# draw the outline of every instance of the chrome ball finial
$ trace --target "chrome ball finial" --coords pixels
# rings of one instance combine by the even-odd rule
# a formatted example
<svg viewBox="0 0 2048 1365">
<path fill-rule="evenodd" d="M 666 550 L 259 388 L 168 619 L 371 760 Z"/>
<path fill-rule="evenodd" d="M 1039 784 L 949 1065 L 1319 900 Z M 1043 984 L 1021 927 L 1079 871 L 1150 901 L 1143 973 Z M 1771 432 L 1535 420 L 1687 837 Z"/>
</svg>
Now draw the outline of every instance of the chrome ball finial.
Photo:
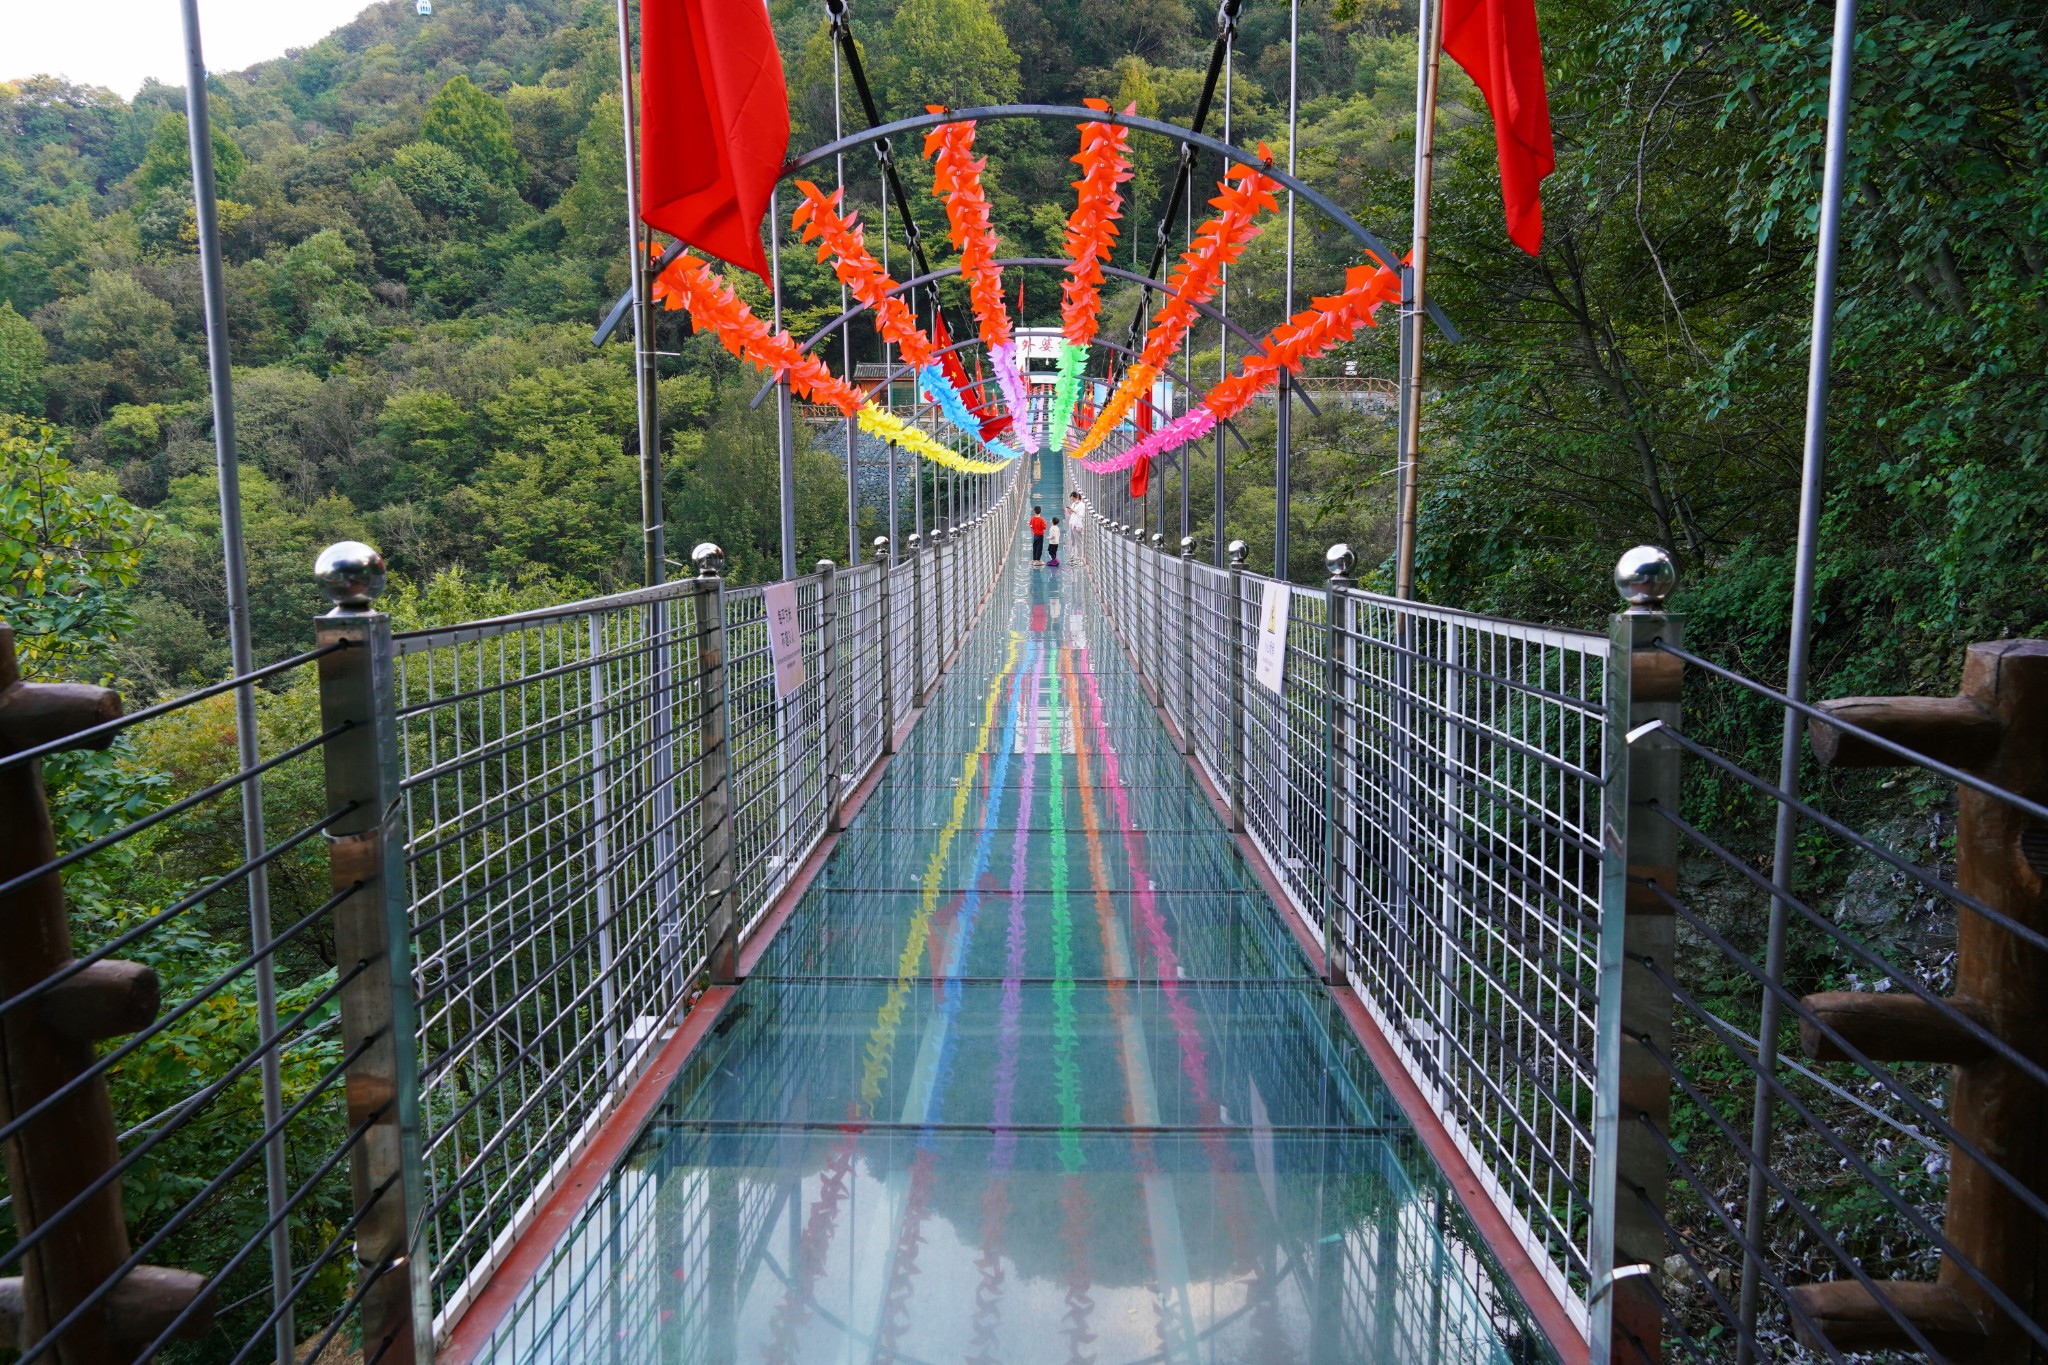
<svg viewBox="0 0 2048 1365">
<path fill-rule="evenodd" d="M 1677 586 L 1677 570 L 1669 553 L 1655 546 L 1639 545 L 1624 552 L 1617 562 L 1614 572 L 1614 582 L 1619 593 L 1633 610 L 1659 610 Z"/>
<path fill-rule="evenodd" d="M 1356 555 L 1348 543 L 1338 542 L 1328 548 L 1325 555 L 1325 564 L 1326 574 L 1333 579 L 1349 577 L 1356 565 Z"/>
<path fill-rule="evenodd" d="M 888 536 L 877 536 L 873 541 L 871 546 L 874 557 L 878 562 L 886 561 L 889 556 L 891 542 Z"/>
<path fill-rule="evenodd" d="M 1248 547 L 1243 540 L 1234 540 L 1229 543 L 1226 551 L 1229 562 L 1232 567 L 1242 568 L 1248 560 Z"/>
<path fill-rule="evenodd" d="M 922 544 L 922 538 L 919 533 L 913 532 L 906 537 L 906 550 L 909 555 L 917 554 Z"/>
<path fill-rule="evenodd" d="M 1180 553 L 1183 558 L 1192 557 L 1198 545 L 1196 537 L 1190 535 L 1182 537 L 1179 543 Z"/>
<path fill-rule="evenodd" d="M 1150 538 L 1152 547 L 1156 550 L 1163 548 L 1165 538 L 1162 532 L 1154 532 Z"/>
<path fill-rule="evenodd" d="M 829 558 L 821 558 L 814 564 L 814 572 L 820 576 L 836 573 L 838 567 L 835 561 Z"/>
<path fill-rule="evenodd" d="M 700 577 L 720 577 L 724 571 L 727 563 L 725 552 L 715 543 L 707 541 L 696 545 L 690 556 Z"/>
<path fill-rule="evenodd" d="M 369 545 L 355 541 L 342 541 L 329 546 L 318 555 L 313 571 L 314 580 L 334 605 L 335 613 L 367 612 L 386 586 L 387 574 L 385 561 L 379 552 Z"/>
</svg>

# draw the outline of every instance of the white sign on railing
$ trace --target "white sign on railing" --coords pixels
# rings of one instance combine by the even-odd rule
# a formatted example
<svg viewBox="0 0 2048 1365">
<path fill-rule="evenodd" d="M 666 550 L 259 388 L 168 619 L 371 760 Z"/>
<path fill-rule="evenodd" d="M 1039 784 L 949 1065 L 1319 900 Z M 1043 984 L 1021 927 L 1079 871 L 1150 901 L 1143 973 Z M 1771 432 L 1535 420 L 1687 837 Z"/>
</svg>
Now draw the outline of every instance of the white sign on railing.
<svg viewBox="0 0 2048 1365">
<path fill-rule="evenodd" d="M 1261 602 L 1255 676 L 1258 683 L 1276 694 L 1282 693 L 1286 658 L 1286 639 L 1291 600 L 1290 586 L 1284 582 L 1267 583 Z"/>
<path fill-rule="evenodd" d="M 779 699 L 789 698 L 804 683 L 806 675 L 802 654 L 796 586 L 792 581 L 765 585 L 762 591 L 767 623 L 776 694 Z"/>
</svg>

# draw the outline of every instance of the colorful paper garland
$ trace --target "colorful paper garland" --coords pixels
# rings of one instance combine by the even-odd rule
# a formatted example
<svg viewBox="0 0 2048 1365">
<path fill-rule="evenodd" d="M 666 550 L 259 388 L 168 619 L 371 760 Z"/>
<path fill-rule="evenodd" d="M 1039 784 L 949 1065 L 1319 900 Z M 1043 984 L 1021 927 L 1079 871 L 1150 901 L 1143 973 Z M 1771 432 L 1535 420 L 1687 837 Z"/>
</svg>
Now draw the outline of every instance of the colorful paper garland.
<svg viewBox="0 0 2048 1365">
<path fill-rule="evenodd" d="M 1217 383 L 1196 407 L 1118 455 L 1083 464 L 1094 473 L 1113 473 L 1166 454 L 1210 432 L 1218 421 L 1239 415 L 1266 389 L 1276 383 L 1282 370 L 1298 373 L 1303 363 L 1352 338 L 1360 326 L 1377 326 L 1373 313 L 1379 306 L 1400 301 L 1399 275 L 1383 267 L 1360 266 L 1348 270 L 1343 294 L 1313 299 L 1311 308 L 1296 315 L 1270 332 L 1259 350 L 1243 358 L 1237 373 Z"/>
<path fill-rule="evenodd" d="M 1084 347 L 1091 344 L 1099 328 L 1101 265 L 1110 259 L 1118 235 L 1123 197 L 1118 187 L 1132 178 L 1126 145 L 1130 129 L 1116 124 L 1091 122 L 1080 125 L 1081 149 L 1071 160 L 1083 168 L 1082 178 L 1072 183 L 1077 192 L 1076 206 L 1066 222 L 1065 247 L 1070 262 L 1062 289 L 1062 333 L 1069 344 Z M 1083 102 L 1089 107 L 1106 112 L 1110 107 L 1106 101 L 1090 97 Z M 1125 112 L 1136 113 L 1135 102 Z"/>
<path fill-rule="evenodd" d="M 960 254 L 960 272 L 968 287 L 971 305 L 999 385 L 1011 410 L 1017 435 L 1028 452 L 1040 448 L 1027 423 L 1028 393 L 1014 356 L 1011 324 L 1003 296 L 1001 267 L 997 264 L 997 242 L 981 177 L 987 161 L 973 155 L 976 124 L 972 121 L 941 125 L 927 134 L 923 150 L 934 166 L 933 196 L 944 199 L 951 243 Z M 929 112 L 944 113 L 944 106 L 927 106 Z"/>
<path fill-rule="evenodd" d="M 1198 315 L 1197 306 L 1207 302 L 1219 285 L 1223 268 L 1235 261 L 1259 230 L 1252 221 L 1259 213 L 1276 209 L 1278 184 L 1253 167 L 1234 166 L 1219 185 L 1220 195 L 1209 202 L 1220 211 L 1205 223 L 1169 279 L 1170 296 L 1155 315 L 1139 363 L 1132 366 L 1073 454 L 1085 455 L 1097 447 L 1131 410 Z M 1261 156 L 1270 159 L 1269 151 L 1261 144 Z"/>
<path fill-rule="evenodd" d="M 837 257 L 836 276 L 874 315 L 876 326 L 885 339 L 897 346 L 906 364 L 918 369 L 930 364 L 935 348 L 902 298 L 892 294 L 898 284 L 865 247 L 859 217 L 838 213 L 844 187 L 827 196 L 813 183 L 799 179 L 795 185 L 804 198 L 792 216 L 792 227 L 801 230 L 805 243 L 821 239 L 817 258 L 822 264 L 829 255 Z"/>
<path fill-rule="evenodd" d="M 831 406 L 858 421 L 861 429 L 935 463 L 965 472 L 984 473 L 1001 469 L 1005 461 L 975 461 L 962 456 L 915 427 L 869 401 L 850 383 L 832 374 L 821 360 L 802 351 L 787 331 L 772 332 L 702 259 L 686 252 L 658 275 L 651 293 L 667 310 L 688 310 L 695 331 L 715 330 L 728 351 L 780 376 L 786 375 L 793 391 L 808 401 Z"/>
</svg>

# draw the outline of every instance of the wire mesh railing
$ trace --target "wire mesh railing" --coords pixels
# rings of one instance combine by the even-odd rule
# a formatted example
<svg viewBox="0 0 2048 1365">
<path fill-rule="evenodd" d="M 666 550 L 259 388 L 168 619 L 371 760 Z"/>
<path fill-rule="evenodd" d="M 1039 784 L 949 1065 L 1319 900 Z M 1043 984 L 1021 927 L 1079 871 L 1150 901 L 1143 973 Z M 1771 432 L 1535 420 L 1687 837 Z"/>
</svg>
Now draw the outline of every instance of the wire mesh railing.
<svg viewBox="0 0 2048 1365">
<path fill-rule="evenodd" d="M 738 945 L 776 902 L 960 641 L 1015 537 L 1015 478 L 990 510 L 896 560 L 822 571 L 793 582 L 803 683 L 778 690 L 764 587 L 726 588 L 711 546 L 693 580 L 503 618 L 399 633 L 373 605 L 383 567 L 372 549 L 348 542 L 325 553 L 315 575 L 335 602 L 306 654 L 123 717 L 110 690 L 18 677 L 11 633 L 0 637 L 0 918 L 11 938 L 0 958 L 0 1136 L 9 1150 L 0 1256 L 0 1349 L 11 1359 L 144 1360 L 197 1335 L 220 1360 L 312 1359 L 337 1341 L 366 1360 L 427 1360 L 706 983 L 731 979 Z M 259 690 L 257 763 L 183 765 L 177 790 L 145 778 L 152 764 L 218 750 L 242 688 Z M 258 782 L 281 838 L 244 850 L 240 794 Z"/>
<path fill-rule="evenodd" d="M 389 1035 L 343 1027 L 338 1006 L 372 974 L 335 950 L 355 889 L 326 875 L 321 844 L 365 813 L 321 786 L 322 761 L 352 723 L 320 714 L 316 679 L 348 646 L 340 641 L 126 716 L 110 689 L 21 677 L 11 630 L 0 624 L 0 915 L 8 938 L 0 959 L 0 1139 L 7 1151 L 0 1257 L 0 1344 L 12 1359 L 145 1359 L 195 1337 L 214 1342 L 218 1359 L 265 1360 L 348 1331 L 355 1306 L 382 1291 L 396 1248 L 384 1243 L 374 1146 L 398 1121 L 390 1098 L 356 1093 L 360 1075 Z M 219 762 L 208 740 L 234 733 L 237 690 L 264 688 L 255 763 Z M 271 828 L 291 831 L 252 851 L 241 840 L 243 789 L 258 782 L 268 791 Z M 149 774 L 172 754 L 191 760 L 184 791 L 172 791 Z"/>
<path fill-rule="evenodd" d="M 2048 1163 L 2039 1143 L 2048 1083 L 2048 642 L 2006 641 L 1971 648 L 1959 697 L 1797 702 L 1683 647 L 1663 557 L 1632 550 L 1616 576 L 1632 603 L 1604 636 L 1487 618 L 1356 591 L 1343 547 L 1333 548 L 1328 589 L 1282 585 L 1244 570 L 1241 544 L 1228 571 L 1148 550 L 1138 529 L 1094 515 L 1074 544 L 1105 609 L 1190 753 L 1326 954 L 1332 985 L 1355 993 L 1501 1219 L 1513 1251 L 1533 1261 L 1595 1360 L 1839 1359 L 1874 1351 L 1944 1359 L 2048 1359 Z M 1792 790 L 1753 771 L 1780 724 L 1804 725 L 1819 778 Z"/>
</svg>

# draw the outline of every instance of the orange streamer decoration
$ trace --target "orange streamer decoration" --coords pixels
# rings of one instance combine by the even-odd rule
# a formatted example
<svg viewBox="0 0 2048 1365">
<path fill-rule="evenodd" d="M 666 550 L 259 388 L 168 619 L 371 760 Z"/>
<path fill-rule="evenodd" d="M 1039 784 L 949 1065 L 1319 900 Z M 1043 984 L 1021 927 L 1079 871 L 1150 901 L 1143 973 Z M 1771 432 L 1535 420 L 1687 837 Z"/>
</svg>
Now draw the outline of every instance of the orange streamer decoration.
<svg viewBox="0 0 2048 1365">
<path fill-rule="evenodd" d="M 974 157 L 975 123 L 970 121 L 937 126 L 926 136 L 923 154 L 934 162 L 933 196 L 944 198 L 951 243 L 960 254 L 960 272 L 968 283 L 970 299 L 984 344 L 991 349 L 1011 343 L 1011 328 L 1002 290 L 1000 266 L 995 265 L 997 242 L 981 178 L 987 160 Z M 945 106 L 930 105 L 927 112 L 945 113 Z"/>
<path fill-rule="evenodd" d="M 1091 122 L 1080 125 L 1081 149 L 1071 160 L 1082 167 L 1082 178 L 1072 183 L 1077 191 L 1077 206 L 1067 219 L 1065 248 L 1070 260 L 1062 291 L 1063 336 L 1068 343 L 1084 347 L 1091 344 L 1099 329 L 1101 265 L 1110 259 L 1117 237 L 1123 199 L 1119 186 L 1133 178 L 1127 150 L 1128 128 L 1114 124 Z M 1111 107 L 1103 100 L 1090 97 L 1083 102 L 1090 108 L 1106 111 Z M 1135 102 L 1124 112 L 1135 113 Z"/>
<path fill-rule="evenodd" d="M 1297 314 L 1271 332 L 1260 350 L 1244 357 L 1238 372 L 1213 386 L 1202 404 L 1224 421 L 1245 410 L 1259 394 L 1276 383 L 1282 370 L 1298 374 L 1303 362 L 1353 338 L 1359 326 L 1378 326 L 1372 314 L 1380 305 L 1399 302 L 1401 290 L 1399 275 L 1383 267 L 1359 266 L 1346 271 L 1346 288 L 1341 294 L 1313 299 L 1311 308 Z"/>
<path fill-rule="evenodd" d="M 1220 212 L 1205 224 L 1167 281 L 1172 295 L 1155 316 L 1144 347 L 1143 360 L 1155 368 L 1164 365 L 1198 315 L 1197 305 L 1206 303 L 1219 288 L 1223 268 L 1235 262 L 1259 230 L 1251 221 L 1263 212 L 1276 210 L 1278 183 L 1249 166 L 1234 166 L 1227 174 L 1218 197 L 1209 202 Z M 1270 151 L 1261 143 L 1259 153 L 1270 162 Z"/>
<path fill-rule="evenodd" d="M 865 246 L 859 217 L 839 214 L 843 188 L 826 197 L 813 182 L 798 180 L 795 185 L 804 197 L 792 216 L 792 227 L 802 230 L 805 243 L 821 239 L 818 256 L 821 264 L 831 255 L 837 258 L 835 273 L 859 301 L 872 310 L 878 330 L 899 348 L 903 362 L 918 369 L 932 363 L 935 348 L 902 298 L 890 296 L 897 283 Z"/>
<path fill-rule="evenodd" d="M 823 361 L 803 351 L 787 330 L 772 332 L 710 267 L 702 258 L 686 253 L 661 272 L 653 284 L 652 297 L 670 311 L 688 309 L 695 331 L 714 330 L 730 353 L 741 356 L 763 369 L 788 378 L 793 391 L 810 401 L 835 407 L 849 417 L 857 416 L 865 401 L 859 391 L 844 379 L 831 373 Z"/>
<path fill-rule="evenodd" d="M 1220 195 L 1209 202 L 1220 212 L 1205 223 L 1169 278 L 1170 297 L 1155 316 L 1139 362 L 1126 373 L 1117 390 L 1073 453 L 1081 457 L 1096 448 L 1131 410 L 1198 316 L 1198 305 L 1206 303 L 1219 287 L 1223 269 L 1236 261 L 1259 228 L 1252 222 L 1260 213 L 1276 210 L 1278 183 L 1250 166 L 1234 166 L 1219 185 Z M 1261 143 L 1260 154 L 1270 163 L 1270 151 Z"/>
</svg>

